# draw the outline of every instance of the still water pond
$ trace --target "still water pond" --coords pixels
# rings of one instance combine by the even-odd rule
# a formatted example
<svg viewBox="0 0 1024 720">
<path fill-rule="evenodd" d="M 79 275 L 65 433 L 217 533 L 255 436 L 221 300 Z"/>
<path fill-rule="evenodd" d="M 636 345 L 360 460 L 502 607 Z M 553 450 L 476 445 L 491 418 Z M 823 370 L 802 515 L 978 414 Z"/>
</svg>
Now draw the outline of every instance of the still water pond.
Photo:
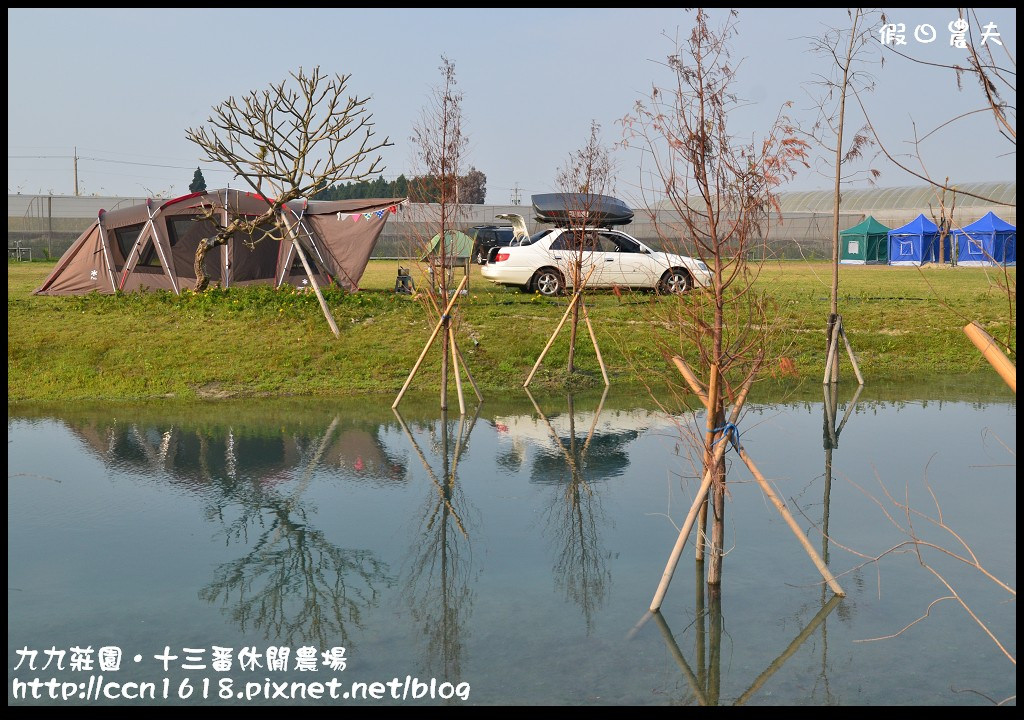
<svg viewBox="0 0 1024 720">
<path fill-rule="evenodd" d="M 740 424 L 741 442 L 847 595 L 839 599 L 826 586 L 806 550 L 732 450 L 721 592 L 704 586 L 690 535 L 659 615 L 647 612 L 697 487 L 689 433 L 702 422 L 701 415 L 655 410 L 641 399 L 596 395 L 520 397 L 441 417 L 428 400 L 392 413 L 390 396 L 349 401 L 244 401 L 182 406 L 10 408 L 8 422 L 8 704 L 230 704 L 731 705 L 963 705 L 1016 704 L 1016 408 L 1013 394 L 995 384 L 986 390 L 894 397 L 887 389 L 841 390 L 833 417 L 821 392 L 752 403 Z M 836 444 L 828 439 L 829 422 L 842 427 Z"/>
</svg>

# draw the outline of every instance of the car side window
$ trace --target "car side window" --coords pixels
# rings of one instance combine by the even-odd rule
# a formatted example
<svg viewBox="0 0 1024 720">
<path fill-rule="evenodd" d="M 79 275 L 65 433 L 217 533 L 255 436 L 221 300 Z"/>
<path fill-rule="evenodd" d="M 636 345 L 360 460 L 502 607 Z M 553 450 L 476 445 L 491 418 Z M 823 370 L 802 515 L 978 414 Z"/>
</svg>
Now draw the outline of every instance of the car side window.
<svg viewBox="0 0 1024 720">
<path fill-rule="evenodd" d="M 569 239 L 572 235 L 571 231 L 561 233 L 551 244 L 549 249 L 554 250 L 570 250 L 570 244 Z"/>
<path fill-rule="evenodd" d="M 610 235 L 606 233 L 601 233 L 596 236 L 596 249 L 601 252 L 618 252 L 621 248 Z"/>
<path fill-rule="evenodd" d="M 606 236 L 609 241 L 615 245 L 619 252 L 628 253 L 638 253 L 642 252 L 640 246 L 632 240 L 624 236 L 611 233 L 606 234 Z"/>
</svg>

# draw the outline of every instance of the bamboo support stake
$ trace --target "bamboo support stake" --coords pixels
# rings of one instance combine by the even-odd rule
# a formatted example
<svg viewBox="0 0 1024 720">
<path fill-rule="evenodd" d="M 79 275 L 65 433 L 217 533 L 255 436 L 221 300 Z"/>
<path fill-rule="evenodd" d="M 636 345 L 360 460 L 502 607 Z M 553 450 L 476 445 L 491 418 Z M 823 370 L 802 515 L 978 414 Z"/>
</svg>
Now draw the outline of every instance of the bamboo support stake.
<svg viewBox="0 0 1024 720">
<path fill-rule="evenodd" d="M 705 442 L 703 459 L 706 468 L 713 468 L 717 473 L 720 461 L 711 462 L 712 451 L 719 419 L 717 402 L 720 396 L 719 383 L 720 378 L 718 365 L 712 364 L 710 368 L 710 375 L 707 394 L 705 401 L 706 413 L 706 423 Z M 698 534 L 695 543 L 695 559 L 699 561 L 703 560 L 708 546 L 707 537 L 707 517 L 709 506 L 709 500 L 706 496 L 700 510 L 698 530 Z M 717 567 L 713 561 L 708 574 L 708 581 L 711 583 L 712 571 Z M 716 401 L 716 407 L 712 410 L 711 403 Z M 714 547 L 713 540 L 710 546 Z"/>
<path fill-rule="evenodd" d="M 696 494 L 694 501 L 679 533 L 674 547 L 671 553 L 661 580 L 650 607 L 651 612 L 659 610 L 695 519 L 713 479 L 713 472 L 709 469 L 704 475 L 702 483 Z M 735 423 L 738 418 L 743 405 L 754 378 L 754 373 L 751 373 L 744 384 L 731 411 L 729 422 Z M 715 449 L 712 467 L 720 461 L 726 449 L 726 443 L 719 443 Z"/>
<path fill-rule="evenodd" d="M 683 359 L 675 355 L 672 359 L 680 373 L 690 386 L 692 390 L 706 407 L 708 402 L 706 389 Z"/>
<path fill-rule="evenodd" d="M 594 265 L 587 275 L 580 287 L 574 294 L 566 310 L 556 328 L 552 334 L 537 360 L 524 384 L 524 388 L 528 386 L 547 353 L 567 319 L 575 304 L 579 299 L 585 285 L 596 268 Z"/>
<path fill-rule="evenodd" d="M 457 344 L 454 347 L 464 371 L 471 384 L 478 399 L 478 402 L 482 402 L 483 398 L 475 381 L 469 369 L 468 365 L 465 361 Z"/>
<path fill-rule="evenodd" d="M 586 304 L 581 302 L 583 310 L 584 318 L 592 341 L 606 387 L 610 385 L 606 367 L 599 347 L 594 329 L 590 319 Z"/>
<path fill-rule="evenodd" d="M 805 550 L 825 580 L 836 595 L 845 596 L 844 592 L 821 558 L 808 540 L 791 514 L 734 436 L 730 436 L 733 446 L 769 499 L 783 518 Z"/>
<path fill-rule="evenodd" d="M 313 288 L 322 310 L 329 324 L 332 331 L 336 338 L 340 337 L 340 331 L 328 307 L 308 262 L 306 256 L 299 243 L 293 228 L 285 215 L 281 216 L 295 249 Z"/>
<path fill-rule="evenodd" d="M 1016 369 L 1014 365 L 996 344 L 994 339 L 975 321 L 963 327 L 964 332 L 1009 387 L 1016 393 Z"/>
<path fill-rule="evenodd" d="M 458 355 L 455 343 L 454 331 L 450 323 L 448 328 L 449 342 L 449 346 L 451 353 L 454 373 L 460 410 L 460 415 L 465 416 L 465 405 L 462 385 L 459 367 Z"/>
<path fill-rule="evenodd" d="M 841 321 L 839 322 L 839 331 L 843 340 L 856 376 L 858 380 L 859 385 L 864 385 L 864 380 L 854 354 L 846 333 Z"/>
<path fill-rule="evenodd" d="M 458 298 L 462 287 L 469 278 L 465 276 L 460 283 L 455 293 L 453 294 L 427 342 L 401 390 L 392 406 L 393 409 L 397 407 L 412 381 L 422 362 L 433 343 L 437 335 L 444 323 L 444 316 L 448 314 Z"/>
<path fill-rule="evenodd" d="M 829 345 L 828 355 L 826 363 L 823 384 L 827 384 L 831 382 L 833 364 L 838 362 L 837 356 L 838 352 L 839 329 L 840 321 L 837 320 L 832 329 L 832 336 Z"/>
<path fill-rule="evenodd" d="M 452 342 L 458 356 L 458 360 L 471 384 L 477 397 L 479 402 L 483 402 L 483 397 L 474 379 L 457 343 Z M 434 300 L 433 295 L 427 295 L 435 311 L 440 315 L 440 309 Z"/>
</svg>

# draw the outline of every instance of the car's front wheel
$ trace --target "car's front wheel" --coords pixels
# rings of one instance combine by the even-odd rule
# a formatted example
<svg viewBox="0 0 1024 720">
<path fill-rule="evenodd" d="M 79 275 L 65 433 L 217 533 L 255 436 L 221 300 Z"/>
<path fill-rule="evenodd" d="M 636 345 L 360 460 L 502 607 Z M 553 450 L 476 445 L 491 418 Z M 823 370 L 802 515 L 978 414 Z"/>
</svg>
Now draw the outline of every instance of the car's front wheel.
<svg viewBox="0 0 1024 720">
<path fill-rule="evenodd" d="M 659 293 L 664 295 L 685 293 L 692 288 L 692 279 L 690 275 L 686 270 L 679 268 L 672 268 L 664 273 L 658 284 L 657 289 Z"/>
<path fill-rule="evenodd" d="M 535 273 L 532 282 L 532 287 L 543 296 L 554 296 L 561 295 L 565 289 L 565 284 L 560 272 L 552 268 L 542 268 Z"/>
</svg>

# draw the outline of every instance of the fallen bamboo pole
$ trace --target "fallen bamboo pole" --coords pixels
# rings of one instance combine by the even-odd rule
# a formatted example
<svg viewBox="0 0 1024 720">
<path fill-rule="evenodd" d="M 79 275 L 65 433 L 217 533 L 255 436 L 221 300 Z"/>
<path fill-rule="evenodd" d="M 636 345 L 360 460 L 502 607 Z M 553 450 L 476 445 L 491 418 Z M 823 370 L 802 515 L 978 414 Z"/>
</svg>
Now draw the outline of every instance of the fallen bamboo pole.
<svg viewBox="0 0 1024 720">
<path fill-rule="evenodd" d="M 1011 362 L 997 345 L 993 337 L 989 334 L 975 321 L 963 327 L 964 332 L 1009 387 L 1016 393 L 1016 366 Z"/>
<path fill-rule="evenodd" d="M 575 292 L 566 310 L 556 328 L 552 334 L 537 360 L 524 384 L 524 388 L 528 386 L 547 353 L 567 319 L 573 308 L 578 301 L 589 278 L 596 268 L 596 265 L 591 268 L 583 282 Z"/>
<path fill-rule="evenodd" d="M 437 335 L 444 323 L 445 316 L 449 313 L 459 296 L 460 291 L 468 279 L 468 276 L 462 279 L 456 291 L 452 296 L 421 353 L 401 390 L 392 406 L 393 409 L 397 408 L 401 400 L 418 370 Z"/>
</svg>

